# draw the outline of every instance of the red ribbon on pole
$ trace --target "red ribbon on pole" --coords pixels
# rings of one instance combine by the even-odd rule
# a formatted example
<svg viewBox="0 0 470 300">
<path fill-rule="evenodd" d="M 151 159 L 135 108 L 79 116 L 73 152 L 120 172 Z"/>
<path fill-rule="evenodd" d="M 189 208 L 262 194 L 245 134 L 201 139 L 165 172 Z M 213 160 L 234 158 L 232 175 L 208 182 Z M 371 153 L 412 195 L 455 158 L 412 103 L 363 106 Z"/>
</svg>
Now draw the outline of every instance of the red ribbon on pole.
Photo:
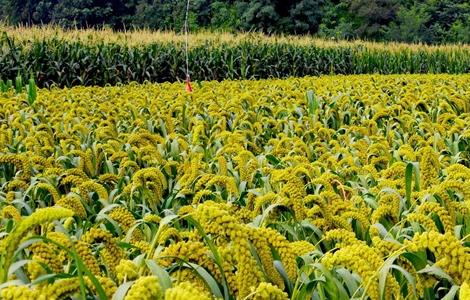
<svg viewBox="0 0 470 300">
<path fill-rule="evenodd" d="M 190 81 L 190 79 L 189 75 L 187 75 L 185 83 L 186 89 L 187 92 L 191 93 L 193 91 L 192 88 Z"/>
</svg>

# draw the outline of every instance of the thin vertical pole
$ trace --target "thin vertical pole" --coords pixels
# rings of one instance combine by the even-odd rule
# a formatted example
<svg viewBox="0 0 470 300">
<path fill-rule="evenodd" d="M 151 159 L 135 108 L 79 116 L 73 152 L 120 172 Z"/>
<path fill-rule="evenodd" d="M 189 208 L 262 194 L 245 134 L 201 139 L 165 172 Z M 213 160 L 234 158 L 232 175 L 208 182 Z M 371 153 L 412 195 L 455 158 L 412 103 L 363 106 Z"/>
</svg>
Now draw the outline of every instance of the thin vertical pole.
<svg viewBox="0 0 470 300">
<path fill-rule="evenodd" d="M 185 39 L 185 46 L 186 66 L 186 79 L 188 83 L 190 81 L 189 66 L 189 56 L 188 52 L 189 38 L 188 22 L 189 12 L 190 0 L 188 0 L 187 3 L 186 8 L 186 12 L 184 25 Z"/>
</svg>

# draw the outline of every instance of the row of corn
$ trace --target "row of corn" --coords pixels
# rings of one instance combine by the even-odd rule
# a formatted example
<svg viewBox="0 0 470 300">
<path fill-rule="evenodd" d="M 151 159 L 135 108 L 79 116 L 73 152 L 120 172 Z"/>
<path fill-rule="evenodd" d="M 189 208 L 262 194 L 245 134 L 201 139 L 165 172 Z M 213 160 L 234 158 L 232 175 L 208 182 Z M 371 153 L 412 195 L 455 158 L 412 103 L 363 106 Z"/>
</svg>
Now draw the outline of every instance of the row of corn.
<svg viewBox="0 0 470 300">
<path fill-rule="evenodd" d="M 450 73 L 454 74 L 470 72 L 470 47 L 465 45 L 436 46 L 327 41 L 304 37 L 269 37 L 256 34 L 235 36 L 221 33 L 201 33 L 190 36 L 189 67 L 191 77 L 198 80 L 281 78 L 296 76 L 307 76 L 327 74 L 359 74 Z M 186 54 L 182 36 L 170 33 L 141 31 L 125 33 L 116 33 L 104 31 L 64 31 L 49 28 L 26 29 L 0 28 L 4 30 L 0 38 L 0 79 L 4 82 L 14 79 L 19 76 L 25 81 L 31 77 L 35 78 L 40 87 L 58 86 L 95 85 L 102 86 L 133 82 L 174 82 L 186 78 Z"/>
<path fill-rule="evenodd" d="M 82 86 L 66 89 L 39 90 L 34 102 L 28 101 L 28 94 L 8 90 L 0 95 L 0 299 L 351 299 L 467 299 L 470 290 L 470 75 L 361 75 L 294 78 L 283 80 L 204 82 L 189 95 L 180 84 L 134 84 L 103 88 Z"/>
<path fill-rule="evenodd" d="M 6 26 L 0 23 L 0 31 L 5 32 L 21 41 L 25 41 L 39 39 L 49 39 L 52 37 L 59 37 L 69 41 L 82 41 L 92 44 L 97 44 L 103 42 L 109 42 L 134 46 L 139 45 L 149 44 L 157 42 L 185 43 L 186 36 L 178 32 L 170 31 L 158 31 L 142 28 L 140 29 L 136 28 L 125 30 L 115 31 L 108 28 L 96 28 L 66 29 L 59 26 L 50 25 L 32 26 Z M 267 43 L 288 43 L 305 46 L 312 45 L 324 48 L 331 48 L 350 45 L 357 46 L 362 46 L 372 49 L 386 49 L 390 51 L 401 51 L 407 49 L 412 51 L 421 50 L 430 52 L 435 51 L 447 51 L 461 49 L 465 49 L 470 50 L 470 45 L 466 44 L 446 44 L 436 45 L 417 43 L 412 44 L 395 42 L 385 42 L 387 43 L 358 40 L 352 40 L 324 39 L 309 35 L 278 35 L 274 34 L 266 35 L 259 32 L 241 32 L 233 33 L 221 31 L 210 32 L 210 31 L 199 30 L 195 32 L 190 31 L 188 35 L 190 43 L 189 47 L 201 45 L 207 42 L 238 44 L 248 40 L 263 41 Z"/>
</svg>

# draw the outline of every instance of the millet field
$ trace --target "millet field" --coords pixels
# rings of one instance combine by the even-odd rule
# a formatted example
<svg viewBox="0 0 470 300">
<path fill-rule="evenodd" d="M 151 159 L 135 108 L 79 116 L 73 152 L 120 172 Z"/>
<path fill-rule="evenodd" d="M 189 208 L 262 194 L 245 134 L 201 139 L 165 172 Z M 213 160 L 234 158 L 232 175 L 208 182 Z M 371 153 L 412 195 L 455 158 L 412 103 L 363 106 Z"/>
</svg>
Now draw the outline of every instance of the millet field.
<svg viewBox="0 0 470 300">
<path fill-rule="evenodd" d="M 470 51 L 468 46 L 435 46 L 346 42 L 336 43 L 305 38 L 270 38 L 257 35 L 257 42 L 245 36 L 194 35 L 189 57 L 193 80 L 190 93 L 180 81 L 184 76 L 183 44 L 174 34 L 138 32 L 132 38 L 104 32 L 41 32 L 22 28 L 5 32 L 0 47 L 0 237 L 0 299 L 111 299 L 117 300 L 148 299 L 280 299 L 470 299 L 470 74 Z"/>
</svg>

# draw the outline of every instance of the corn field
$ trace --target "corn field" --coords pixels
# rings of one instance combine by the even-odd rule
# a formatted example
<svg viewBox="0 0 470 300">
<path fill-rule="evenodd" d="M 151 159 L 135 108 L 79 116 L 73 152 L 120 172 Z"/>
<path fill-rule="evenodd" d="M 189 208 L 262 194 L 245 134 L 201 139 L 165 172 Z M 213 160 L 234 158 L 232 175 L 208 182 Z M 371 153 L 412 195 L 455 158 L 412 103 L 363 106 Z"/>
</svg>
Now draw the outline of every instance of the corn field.
<svg viewBox="0 0 470 300">
<path fill-rule="evenodd" d="M 0 299 L 360 299 L 470 299 L 470 75 L 342 75 L 250 81 L 201 82 L 193 93 L 185 93 L 180 83 L 138 84 L 111 86 L 37 89 L 31 80 L 22 90 L 20 80 L 0 92 Z"/>
<path fill-rule="evenodd" d="M 435 46 L 373 43 L 356 41 L 352 42 L 319 40 L 307 37 L 293 37 L 287 36 L 271 37 L 255 34 L 232 35 L 225 33 L 201 33 L 190 36 L 189 64 L 192 78 L 199 80 L 250 79 L 279 78 L 340 74 L 395 74 L 418 73 L 446 73 L 457 74 L 470 72 L 470 45 Z M 24 80 L 34 77 L 39 87 L 89 85 L 100 86 L 122 84 L 133 82 L 173 82 L 185 79 L 185 57 L 183 36 L 172 33 L 139 31 L 116 33 L 108 31 L 67 31 L 51 28 L 32 29 L 0 27 L 3 33 L 0 39 L 0 80 L 5 84 L 19 76 Z"/>
</svg>

